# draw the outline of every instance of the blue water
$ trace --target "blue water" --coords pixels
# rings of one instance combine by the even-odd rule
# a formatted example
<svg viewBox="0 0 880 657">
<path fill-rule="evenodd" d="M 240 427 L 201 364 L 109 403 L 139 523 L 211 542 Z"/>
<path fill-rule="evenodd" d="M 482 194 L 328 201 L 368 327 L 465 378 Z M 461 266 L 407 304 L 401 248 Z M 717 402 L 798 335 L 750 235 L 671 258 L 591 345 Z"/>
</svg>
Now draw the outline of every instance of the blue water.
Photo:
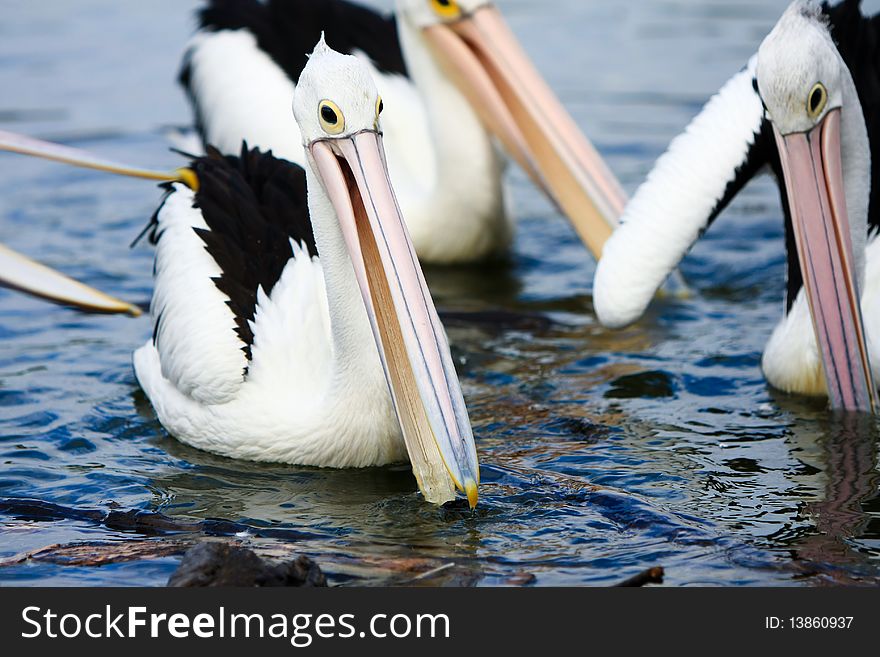
<svg viewBox="0 0 880 657">
<path fill-rule="evenodd" d="M 695 294 L 689 301 L 658 301 L 640 324 L 621 332 L 604 331 L 594 320 L 590 293 L 594 266 L 569 227 L 517 172 L 511 173 L 519 232 L 510 262 L 490 269 L 429 270 L 429 282 L 448 325 L 483 464 L 481 504 L 473 514 L 459 505 L 440 510 L 421 503 L 406 467 L 341 472 L 236 462 L 187 448 L 165 434 L 133 376 L 130 353 L 150 336 L 149 318 L 89 317 L 0 290 L 0 585 L 162 585 L 181 559 L 158 548 L 219 533 L 274 558 L 301 552 L 315 557 L 335 584 L 600 585 L 614 583 L 650 566 L 665 566 L 667 583 L 677 585 L 812 585 L 880 582 L 880 506 L 876 424 L 832 419 L 821 402 L 785 397 L 768 389 L 759 370 L 760 353 L 782 311 L 784 256 L 778 193 L 770 180 L 757 180 L 736 201 L 681 266 Z M 748 59 L 784 8 L 785 1 L 660 0 L 534 3 L 529 0 L 499 2 L 528 51 L 630 192 L 703 102 Z M 0 128 L 33 134 L 148 166 L 174 165 L 163 128 L 189 122 L 189 110 L 174 80 L 196 3 L 167 0 L 139 3 L 5 0 L 0 8 Z M 0 241 L 117 296 L 146 304 L 151 292 L 149 245 L 128 249 L 161 197 L 155 186 L 3 154 L 0 159 Z M 146 553 L 96 567 L 70 557 L 70 547 L 90 542 L 96 554 L 137 545 Z M 170 532 L 106 519 L 113 509 L 167 515 L 181 526 Z M 55 504 L 54 511 L 24 512 L 22 499 Z M 66 545 L 23 561 L 8 558 L 56 544 Z"/>
</svg>

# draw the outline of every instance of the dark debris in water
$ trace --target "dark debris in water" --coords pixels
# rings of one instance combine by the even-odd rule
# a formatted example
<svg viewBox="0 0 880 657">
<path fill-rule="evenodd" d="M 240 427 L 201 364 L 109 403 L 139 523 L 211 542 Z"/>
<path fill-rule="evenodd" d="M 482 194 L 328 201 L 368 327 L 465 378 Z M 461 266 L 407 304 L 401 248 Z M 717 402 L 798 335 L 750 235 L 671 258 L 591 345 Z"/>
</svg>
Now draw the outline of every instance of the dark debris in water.
<svg viewBox="0 0 880 657">
<path fill-rule="evenodd" d="M 586 418 L 580 417 L 557 417 L 542 426 L 541 430 L 552 435 L 556 435 L 591 444 L 596 444 L 608 439 L 611 434 L 616 433 L 615 429 L 603 424 L 598 424 Z"/>
<path fill-rule="evenodd" d="M 676 396 L 676 386 L 673 377 L 664 371 L 649 371 L 623 376 L 616 379 L 611 383 L 611 388 L 605 394 L 605 398 L 614 399 L 659 398 L 670 398 Z"/>
<path fill-rule="evenodd" d="M 66 544 L 56 544 L 47 546 L 0 560 L 0 567 L 17 565 L 29 561 L 51 563 L 67 566 L 78 566 L 97 567 L 117 563 L 154 559 L 183 554 L 191 543 L 186 541 L 154 540 L 133 540 L 119 542 L 89 541 Z"/>
<path fill-rule="evenodd" d="M 332 553 L 321 556 L 323 568 L 309 556 L 302 554 L 291 557 L 291 537 L 280 530 L 268 532 L 238 523 L 218 520 L 195 522 L 171 518 L 162 514 L 143 511 L 80 509 L 37 500 L 0 498 L 0 513 L 30 522 L 69 520 L 99 524 L 118 531 L 137 533 L 141 537 L 106 541 L 85 541 L 49 545 L 0 560 L 0 568 L 33 562 L 82 567 L 99 567 L 116 563 L 152 560 L 185 555 L 166 585 L 179 587 L 328 586 L 326 569 L 336 584 L 355 583 L 380 571 L 385 573 L 384 581 L 391 586 L 475 586 L 488 576 L 482 566 L 467 559 L 458 562 L 433 558 L 375 558 Z M 663 568 L 652 568 L 615 586 L 639 586 L 662 583 Z M 521 587 L 536 584 L 538 579 L 534 573 L 522 570 L 494 581 L 503 586 Z M 458 518 L 475 515 L 463 499 L 443 506 L 443 515 Z"/>
<path fill-rule="evenodd" d="M 327 587 L 327 580 L 319 566 L 311 559 L 303 555 L 277 563 L 262 559 L 253 550 L 221 542 L 203 542 L 193 547 L 187 552 L 178 568 L 168 580 L 168 587 Z"/>
<path fill-rule="evenodd" d="M 652 567 L 614 586 L 617 587 L 643 587 L 650 584 L 663 584 L 665 572 L 663 567 Z"/>
<path fill-rule="evenodd" d="M 311 534 L 290 529 L 258 527 L 221 519 L 210 519 L 195 521 L 173 518 L 160 513 L 140 510 L 123 511 L 116 509 L 105 511 L 94 509 L 80 509 L 38 500 L 11 498 L 0 498 L 0 513 L 23 520 L 42 521 L 74 520 L 97 524 L 116 531 L 133 532 L 150 536 L 181 534 L 201 534 L 218 537 L 239 535 L 244 533 L 259 538 L 274 538 L 292 540 L 311 538 Z"/>
</svg>

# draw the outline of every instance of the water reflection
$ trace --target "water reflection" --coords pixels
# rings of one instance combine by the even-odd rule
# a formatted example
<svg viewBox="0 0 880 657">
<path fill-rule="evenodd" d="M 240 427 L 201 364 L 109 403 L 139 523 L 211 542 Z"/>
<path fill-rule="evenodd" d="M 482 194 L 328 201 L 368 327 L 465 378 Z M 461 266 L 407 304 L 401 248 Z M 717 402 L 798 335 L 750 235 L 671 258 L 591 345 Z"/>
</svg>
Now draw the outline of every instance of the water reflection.
<svg viewBox="0 0 880 657">
<path fill-rule="evenodd" d="M 822 423 L 822 435 L 818 440 L 823 455 L 825 480 L 824 499 L 806 504 L 804 510 L 815 523 L 815 532 L 794 542 L 792 548 L 796 558 L 822 565 L 832 565 L 845 571 L 835 573 L 835 581 L 851 582 L 860 581 L 845 572 L 846 566 L 868 566 L 872 558 L 880 555 L 876 550 L 866 549 L 862 542 L 871 519 L 864 507 L 877 499 L 880 476 L 877 467 L 878 428 L 876 418 L 863 416 L 841 415 Z M 872 581 L 878 583 L 877 577 L 873 574 Z"/>
</svg>

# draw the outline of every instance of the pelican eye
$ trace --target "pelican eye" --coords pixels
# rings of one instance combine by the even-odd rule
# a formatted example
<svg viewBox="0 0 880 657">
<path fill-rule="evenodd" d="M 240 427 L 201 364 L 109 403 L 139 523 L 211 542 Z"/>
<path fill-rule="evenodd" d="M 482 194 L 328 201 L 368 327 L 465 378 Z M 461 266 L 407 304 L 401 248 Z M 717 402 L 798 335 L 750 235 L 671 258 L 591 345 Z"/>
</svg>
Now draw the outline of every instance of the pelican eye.
<svg viewBox="0 0 880 657">
<path fill-rule="evenodd" d="M 384 104 L 382 99 L 380 95 L 377 100 L 376 105 L 376 112 L 374 124 L 375 131 L 380 131 L 379 121 L 380 123 L 380 116 L 384 108 Z"/>
<path fill-rule="evenodd" d="M 319 117 L 321 128 L 327 133 L 331 135 L 337 135 L 344 131 L 345 125 L 345 120 L 341 111 L 337 105 L 331 101 L 327 100 L 322 100 L 319 106 Z"/>
<path fill-rule="evenodd" d="M 432 8 L 435 13 L 442 18 L 447 19 L 455 19 L 460 17 L 462 12 L 458 4 L 455 0 L 429 0 Z"/>
<path fill-rule="evenodd" d="M 822 83 L 817 83 L 811 90 L 807 100 L 807 112 L 810 118 L 815 120 L 819 117 L 825 108 L 827 103 L 828 97 L 827 91 L 825 87 Z"/>
</svg>

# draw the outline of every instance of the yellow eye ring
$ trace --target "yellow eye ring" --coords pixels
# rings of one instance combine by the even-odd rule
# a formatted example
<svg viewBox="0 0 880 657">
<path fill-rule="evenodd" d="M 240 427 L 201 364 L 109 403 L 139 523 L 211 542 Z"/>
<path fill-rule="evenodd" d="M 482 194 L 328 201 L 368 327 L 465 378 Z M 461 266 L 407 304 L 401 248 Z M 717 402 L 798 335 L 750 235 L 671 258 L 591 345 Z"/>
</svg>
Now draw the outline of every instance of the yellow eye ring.
<svg viewBox="0 0 880 657">
<path fill-rule="evenodd" d="M 827 105 L 828 97 L 827 91 L 825 87 L 822 83 L 816 83 L 811 90 L 807 98 L 806 108 L 808 116 L 815 121 L 822 113 Z"/>
<path fill-rule="evenodd" d="M 337 135 L 343 132 L 345 128 L 345 118 L 337 104 L 329 100 L 320 101 L 318 114 L 321 128 L 328 134 L 333 135 Z"/>
<path fill-rule="evenodd" d="M 447 19 L 455 19 L 460 17 L 462 12 L 458 4 L 455 0 L 429 0 L 432 8 L 435 13 L 442 18 Z"/>
<path fill-rule="evenodd" d="M 377 131 L 379 128 L 380 115 L 381 115 L 384 109 L 384 105 L 383 100 L 381 96 L 378 96 L 376 103 L 376 112 L 375 127 Z"/>
</svg>

